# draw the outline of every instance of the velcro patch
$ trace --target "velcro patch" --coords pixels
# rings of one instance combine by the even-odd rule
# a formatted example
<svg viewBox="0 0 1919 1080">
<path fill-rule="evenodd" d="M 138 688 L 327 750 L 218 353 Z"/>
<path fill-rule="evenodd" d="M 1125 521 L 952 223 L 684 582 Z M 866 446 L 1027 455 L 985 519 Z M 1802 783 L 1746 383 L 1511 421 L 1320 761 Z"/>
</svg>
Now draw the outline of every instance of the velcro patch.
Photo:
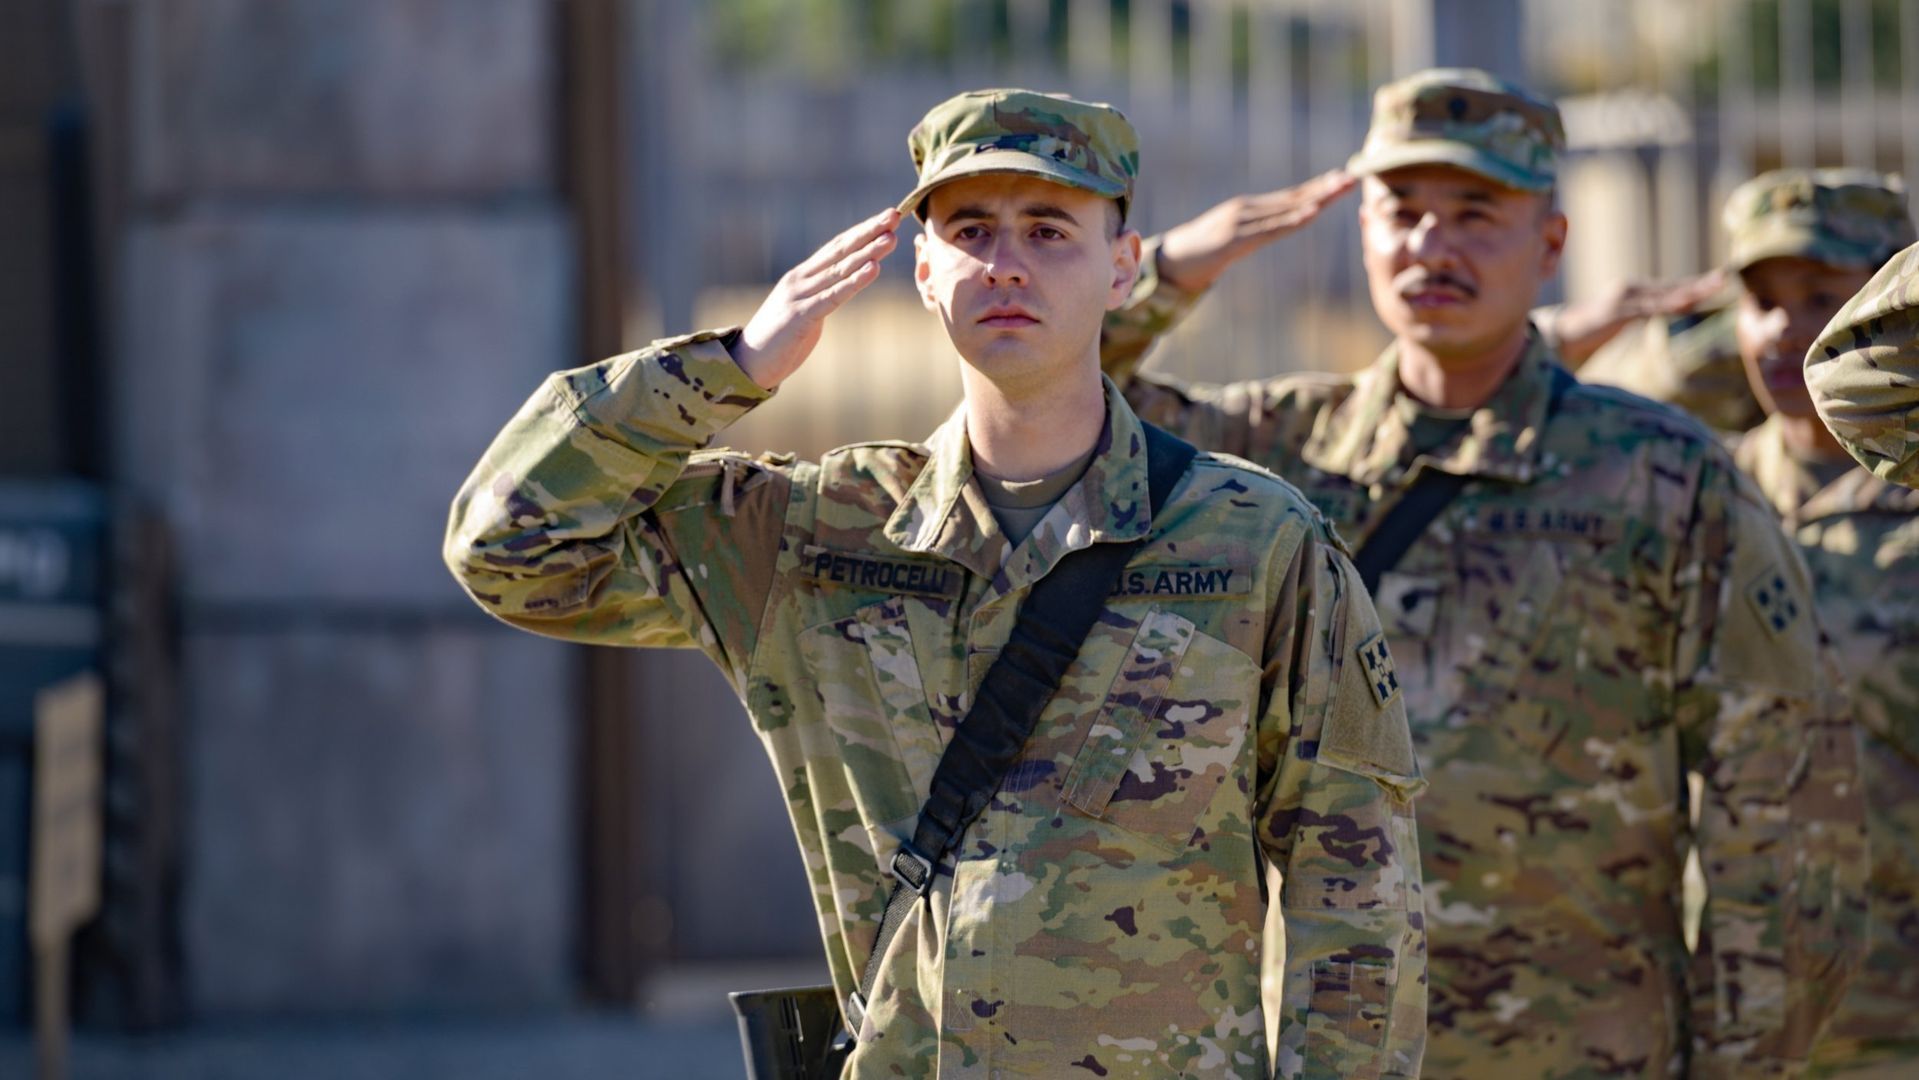
<svg viewBox="0 0 1919 1080">
<path fill-rule="evenodd" d="M 1562 540 L 1614 541 L 1623 535 L 1619 519 L 1613 515 L 1591 510 L 1568 507 L 1513 505 L 1480 505 L 1463 525 L 1465 531 L 1489 535 Z"/>
<path fill-rule="evenodd" d="M 1252 586 L 1252 574 L 1248 568 L 1224 565 L 1144 565 L 1130 568 L 1123 573 L 1111 594 L 1114 599 L 1141 597 L 1181 597 L 1196 598 L 1223 597 L 1250 594 Z"/>
<path fill-rule="evenodd" d="M 818 584 L 863 589 L 886 593 L 955 598 L 960 595 L 963 586 L 962 571 L 952 564 L 942 561 L 891 557 L 859 552 L 848 552 L 812 545 L 803 548 L 801 574 Z"/>
<path fill-rule="evenodd" d="M 1368 683 L 1379 706 L 1384 709 L 1400 691 L 1394 663 L 1386 644 L 1383 632 L 1374 634 L 1356 648 L 1356 654 L 1367 676 Z"/>
<path fill-rule="evenodd" d="M 1753 581 L 1746 590 L 1747 597 L 1762 622 L 1774 636 L 1783 635 L 1801 616 L 1802 605 L 1792 592 L 1785 574 L 1775 565 Z"/>
</svg>

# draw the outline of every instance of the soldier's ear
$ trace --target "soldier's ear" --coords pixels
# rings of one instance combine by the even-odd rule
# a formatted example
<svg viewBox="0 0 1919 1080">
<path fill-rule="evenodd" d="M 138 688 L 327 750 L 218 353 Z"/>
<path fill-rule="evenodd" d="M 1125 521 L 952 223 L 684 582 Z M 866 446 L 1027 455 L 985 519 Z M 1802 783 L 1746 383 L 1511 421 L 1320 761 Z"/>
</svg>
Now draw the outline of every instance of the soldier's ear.
<svg viewBox="0 0 1919 1080">
<path fill-rule="evenodd" d="M 937 304 L 930 280 L 931 269 L 926 252 L 927 234 L 922 231 L 914 236 L 915 259 L 914 274 L 915 283 L 923 304 L 928 310 L 937 313 Z"/>
<path fill-rule="evenodd" d="M 1541 224 L 1544 247 L 1541 265 L 1541 281 L 1548 279 L 1556 273 L 1562 257 L 1569 226 L 1567 216 L 1556 207 L 1551 207 L 1547 212 Z"/>
<path fill-rule="evenodd" d="M 1125 305 L 1130 298 L 1139 274 L 1142 251 L 1142 241 L 1137 231 L 1131 228 L 1123 228 L 1111 243 L 1113 274 L 1106 305 L 1107 311 L 1115 310 Z"/>
</svg>

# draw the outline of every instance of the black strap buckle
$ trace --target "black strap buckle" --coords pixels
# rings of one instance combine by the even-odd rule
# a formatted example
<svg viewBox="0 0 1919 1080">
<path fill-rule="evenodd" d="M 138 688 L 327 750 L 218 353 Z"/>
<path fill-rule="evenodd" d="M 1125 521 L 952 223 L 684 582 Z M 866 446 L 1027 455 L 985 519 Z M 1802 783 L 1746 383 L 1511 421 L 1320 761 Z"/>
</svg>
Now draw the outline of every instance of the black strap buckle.
<svg viewBox="0 0 1919 1080">
<path fill-rule="evenodd" d="M 895 855 L 890 870 L 896 879 L 914 891 L 918 897 L 924 898 L 931 889 L 935 874 L 933 863 L 909 844 L 903 843 Z"/>
<path fill-rule="evenodd" d="M 856 990 L 848 995 L 843 1005 L 844 1030 L 835 1042 L 836 1050 L 840 1045 L 840 1039 L 844 1039 L 848 1045 L 858 1039 L 858 1034 L 863 1027 L 866 1011 L 866 1003 L 862 994 Z"/>
</svg>

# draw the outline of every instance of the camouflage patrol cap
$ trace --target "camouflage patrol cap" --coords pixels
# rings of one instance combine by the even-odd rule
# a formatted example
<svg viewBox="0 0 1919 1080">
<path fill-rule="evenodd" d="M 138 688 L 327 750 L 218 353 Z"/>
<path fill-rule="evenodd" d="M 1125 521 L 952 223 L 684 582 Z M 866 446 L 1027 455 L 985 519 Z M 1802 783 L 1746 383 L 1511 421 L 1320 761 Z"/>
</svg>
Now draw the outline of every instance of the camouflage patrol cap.
<svg viewBox="0 0 1919 1080">
<path fill-rule="evenodd" d="M 1783 169 L 1767 172 L 1739 186 L 1728 199 L 1722 218 L 1730 239 L 1730 269 L 1739 272 L 1766 258 L 1797 256 L 1843 268 L 1876 269 L 1895 252 L 1913 243 L 1916 237 L 1903 184 L 1897 176 L 1859 169 Z"/>
<path fill-rule="evenodd" d="M 1138 135 L 1130 122 L 1116 107 L 1021 89 L 988 89 L 961 94 L 933 107 L 910 133 L 908 142 L 919 177 L 918 185 L 898 204 L 901 212 L 923 217 L 923 202 L 932 189 L 951 180 L 984 173 L 1007 172 L 1027 174 L 1117 200 L 1124 220 L 1138 170 Z"/>
<path fill-rule="evenodd" d="M 1414 165 L 1437 164 L 1456 166 L 1515 189 L 1546 192 L 1556 183 L 1556 159 L 1567 143 L 1558 106 L 1479 69 L 1447 68 L 1422 71 L 1381 87 L 1375 94 L 1371 125 L 1361 150 L 1348 161 L 1347 171 L 1363 176 Z"/>
</svg>

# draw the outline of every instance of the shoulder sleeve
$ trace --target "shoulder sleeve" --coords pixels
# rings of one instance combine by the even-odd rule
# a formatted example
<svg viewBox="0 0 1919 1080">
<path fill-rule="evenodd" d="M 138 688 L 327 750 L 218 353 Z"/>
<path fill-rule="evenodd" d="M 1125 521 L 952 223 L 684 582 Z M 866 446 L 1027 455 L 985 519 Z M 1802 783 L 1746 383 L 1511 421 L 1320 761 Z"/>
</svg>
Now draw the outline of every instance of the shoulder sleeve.
<svg viewBox="0 0 1919 1080">
<path fill-rule="evenodd" d="M 1350 563 L 1321 527 L 1301 543 L 1275 600 L 1275 621 L 1283 625 L 1269 649 L 1268 666 L 1277 685 L 1259 724 L 1262 777 L 1256 808 L 1262 849 L 1282 876 L 1281 903 L 1285 937 L 1277 1059 L 1279 1076 L 1417 1076 L 1424 1050 L 1427 994 L 1423 901 L 1413 799 L 1422 786 L 1394 669 L 1373 607 Z"/>
<path fill-rule="evenodd" d="M 1877 475 L 1910 486 L 1919 486 L 1919 248 L 1918 244 L 1897 254 L 1834 318 L 1808 353 L 1804 375 L 1816 409 L 1833 433 L 1860 463 Z"/>
<path fill-rule="evenodd" d="M 1706 462 L 1676 578 L 1679 632 L 1675 671 L 1675 709 L 1685 766 L 1703 781 L 1694 840 L 1708 888 L 1691 978 L 1695 1075 L 1770 1075 L 1800 1068 L 1862 958 L 1866 849 L 1854 733 L 1838 688 L 1840 680 L 1818 620 L 1805 564 L 1753 487 L 1716 446 Z"/>
<path fill-rule="evenodd" d="M 713 434 L 769 396 L 734 365 L 721 335 L 708 333 L 660 342 L 638 352 L 551 376 L 498 435 L 453 501 L 444 547 L 444 560 L 467 592 L 489 612 L 514 625 L 550 636 L 593 643 L 703 648 L 729 673 L 742 674 L 771 586 L 778 544 L 797 467 L 786 461 L 699 450 Z"/>
</svg>

